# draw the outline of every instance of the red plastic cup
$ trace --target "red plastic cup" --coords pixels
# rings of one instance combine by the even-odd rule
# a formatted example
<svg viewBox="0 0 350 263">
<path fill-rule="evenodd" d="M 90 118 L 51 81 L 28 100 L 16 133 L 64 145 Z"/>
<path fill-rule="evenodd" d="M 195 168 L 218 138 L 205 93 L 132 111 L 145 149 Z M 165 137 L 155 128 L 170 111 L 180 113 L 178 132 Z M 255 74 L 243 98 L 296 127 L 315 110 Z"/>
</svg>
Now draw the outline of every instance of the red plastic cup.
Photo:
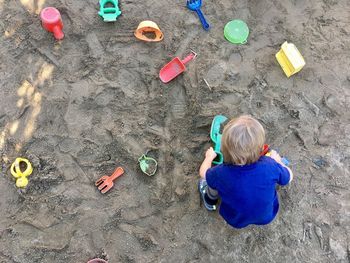
<svg viewBox="0 0 350 263">
<path fill-rule="evenodd" d="M 63 25 L 60 13 L 56 8 L 52 7 L 47 7 L 41 11 L 40 18 L 41 16 L 42 25 L 46 30 L 53 33 L 55 38 L 55 39 L 60 40 L 64 38 L 64 34 L 62 30 L 63 29 Z"/>
</svg>

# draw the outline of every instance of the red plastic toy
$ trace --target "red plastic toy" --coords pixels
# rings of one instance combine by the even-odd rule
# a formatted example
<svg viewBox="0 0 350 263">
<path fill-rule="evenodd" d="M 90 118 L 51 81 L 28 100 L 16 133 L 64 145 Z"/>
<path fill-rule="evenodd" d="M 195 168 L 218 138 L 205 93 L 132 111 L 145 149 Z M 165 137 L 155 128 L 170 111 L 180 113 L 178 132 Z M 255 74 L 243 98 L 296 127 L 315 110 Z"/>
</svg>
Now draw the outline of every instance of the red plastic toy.
<svg viewBox="0 0 350 263">
<path fill-rule="evenodd" d="M 95 184 L 101 192 L 103 194 L 104 194 L 112 188 L 114 184 L 112 182 L 120 176 L 124 174 L 124 169 L 121 167 L 117 167 L 113 174 L 110 176 L 104 176 L 99 179 L 95 182 Z"/>
<path fill-rule="evenodd" d="M 261 155 L 262 156 L 266 155 L 269 151 L 270 149 L 269 150 L 269 145 L 268 144 L 264 144 L 263 147 L 263 149 Z"/>
<path fill-rule="evenodd" d="M 55 38 L 55 39 L 60 40 L 64 38 L 64 34 L 62 30 L 63 29 L 63 25 L 60 13 L 56 8 L 52 7 L 48 7 L 42 10 L 40 15 L 42 22 L 42 26 L 48 31 L 53 33 Z"/>
<path fill-rule="evenodd" d="M 163 83 L 167 83 L 178 76 L 179 75 L 186 70 L 185 64 L 192 60 L 192 59 L 196 57 L 196 53 L 192 51 L 192 53 L 182 60 L 178 57 L 176 57 L 163 67 L 160 71 L 159 76 L 161 80 Z"/>
</svg>

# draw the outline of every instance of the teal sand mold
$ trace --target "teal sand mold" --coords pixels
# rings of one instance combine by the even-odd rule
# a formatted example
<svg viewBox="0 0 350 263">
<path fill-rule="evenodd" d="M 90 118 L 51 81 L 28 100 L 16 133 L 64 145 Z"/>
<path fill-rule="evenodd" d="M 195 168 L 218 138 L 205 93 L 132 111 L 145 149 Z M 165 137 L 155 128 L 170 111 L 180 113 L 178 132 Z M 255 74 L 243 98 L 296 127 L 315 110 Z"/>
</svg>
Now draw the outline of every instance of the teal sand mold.
<svg viewBox="0 0 350 263">
<path fill-rule="evenodd" d="M 100 0 L 99 5 L 100 3 L 100 10 L 98 14 L 104 19 L 104 22 L 112 22 L 116 21 L 117 17 L 122 14 L 118 6 L 118 1 L 116 0 Z"/>
</svg>

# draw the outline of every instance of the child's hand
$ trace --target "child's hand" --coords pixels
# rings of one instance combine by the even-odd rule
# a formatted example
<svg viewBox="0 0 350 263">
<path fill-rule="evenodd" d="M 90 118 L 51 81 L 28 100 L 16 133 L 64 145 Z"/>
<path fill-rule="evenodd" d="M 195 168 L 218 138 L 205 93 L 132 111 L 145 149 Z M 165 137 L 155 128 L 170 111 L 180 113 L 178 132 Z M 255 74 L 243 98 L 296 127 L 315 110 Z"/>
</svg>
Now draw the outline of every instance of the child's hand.
<svg viewBox="0 0 350 263">
<path fill-rule="evenodd" d="M 274 150 L 271 150 L 270 153 L 270 155 L 268 155 L 278 163 L 282 163 L 281 156 Z"/>
<path fill-rule="evenodd" d="M 206 152 L 205 157 L 205 158 L 210 160 L 211 161 L 212 161 L 216 158 L 217 154 L 213 149 L 211 146 Z"/>
<path fill-rule="evenodd" d="M 211 168 L 212 164 L 212 162 L 216 157 L 217 155 L 211 146 L 206 152 L 205 155 L 205 159 L 201 165 L 199 172 L 200 177 L 204 179 L 205 179 L 206 174 L 207 170 Z"/>
</svg>

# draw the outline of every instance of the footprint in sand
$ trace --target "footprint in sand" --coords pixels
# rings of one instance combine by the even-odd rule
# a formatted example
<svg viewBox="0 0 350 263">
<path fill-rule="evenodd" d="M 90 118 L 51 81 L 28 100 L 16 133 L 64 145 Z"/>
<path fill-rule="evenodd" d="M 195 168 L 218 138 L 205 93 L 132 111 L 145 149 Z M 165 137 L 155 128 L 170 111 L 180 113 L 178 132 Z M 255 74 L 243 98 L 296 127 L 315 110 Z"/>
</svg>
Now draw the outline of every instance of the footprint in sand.
<svg viewBox="0 0 350 263">
<path fill-rule="evenodd" d="M 170 107 L 171 113 L 174 119 L 178 119 L 183 118 L 186 114 L 187 109 L 186 96 L 186 92 L 184 88 L 185 87 L 180 87 L 172 89 L 170 96 L 170 100 L 172 103 Z"/>
</svg>

